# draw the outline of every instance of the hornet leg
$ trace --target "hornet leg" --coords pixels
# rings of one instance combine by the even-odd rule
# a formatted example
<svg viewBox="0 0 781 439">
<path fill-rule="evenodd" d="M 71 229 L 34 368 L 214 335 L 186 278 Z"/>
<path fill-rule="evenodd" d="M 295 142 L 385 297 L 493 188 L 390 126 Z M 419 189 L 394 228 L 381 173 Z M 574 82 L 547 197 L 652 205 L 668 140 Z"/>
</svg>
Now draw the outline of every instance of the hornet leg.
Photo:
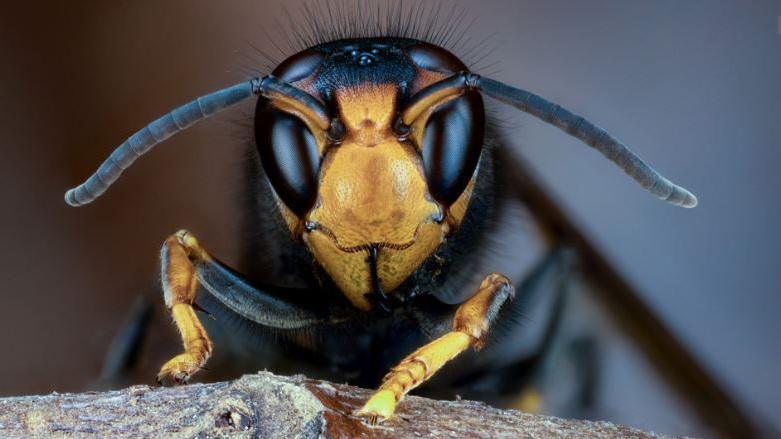
<svg viewBox="0 0 781 439">
<path fill-rule="evenodd" d="M 195 267 L 190 258 L 203 260 L 211 257 L 200 246 L 195 237 L 186 231 L 182 230 L 171 236 L 166 240 L 161 250 L 161 273 L 165 302 L 181 335 L 184 351 L 164 364 L 157 376 L 158 384 L 168 377 L 176 383 L 184 383 L 207 362 L 212 352 L 212 343 L 197 316 L 193 305 L 198 287 L 198 281 Z"/>
<path fill-rule="evenodd" d="M 446 363 L 470 347 L 477 349 L 482 348 L 490 325 L 505 302 L 514 296 L 514 289 L 505 276 L 494 273 L 486 277 L 479 289 L 473 296 L 458 307 L 454 317 L 452 331 L 422 347 L 405 358 L 385 376 L 380 387 L 357 413 L 358 416 L 365 418 L 372 424 L 383 421 L 391 417 L 398 403 L 407 393 L 427 380 Z"/>
<path fill-rule="evenodd" d="M 195 312 L 196 308 L 225 317 L 229 313 L 256 325 L 256 329 L 298 339 L 318 326 L 337 324 L 339 320 L 325 311 L 307 308 L 289 299 L 295 296 L 311 296 L 311 291 L 277 287 L 266 285 L 257 288 L 245 280 L 241 275 L 214 258 L 202 248 L 192 233 L 182 230 L 167 239 L 161 250 L 162 282 L 166 304 L 182 337 L 184 352 L 164 364 L 158 375 L 158 382 L 168 378 L 177 383 L 184 383 L 207 362 L 212 352 L 212 343 Z"/>
</svg>

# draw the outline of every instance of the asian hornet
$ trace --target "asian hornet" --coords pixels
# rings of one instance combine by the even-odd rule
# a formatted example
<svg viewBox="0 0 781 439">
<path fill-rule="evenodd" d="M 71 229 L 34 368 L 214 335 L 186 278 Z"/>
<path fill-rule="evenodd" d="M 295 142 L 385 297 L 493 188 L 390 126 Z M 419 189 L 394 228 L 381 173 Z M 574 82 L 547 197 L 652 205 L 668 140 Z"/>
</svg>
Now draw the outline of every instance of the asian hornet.
<svg viewBox="0 0 781 439">
<path fill-rule="evenodd" d="M 493 324 L 502 319 L 516 292 L 505 275 L 486 272 L 479 286 L 466 281 L 491 208 L 495 205 L 493 174 L 497 164 L 493 150 L 487 146 L 486 97 L 516 108 L 570 134 L 600 152 L 652 194 L 675 205 L 692 208 L 698 201 L 690 192 L 664 178 L 613 136 L 584 118 L 533 93 L 474 73 L 461 59 L 438 43 L 397 30 L 374 35 L 342 34 L 304 48 L 283 61 L 270 73 L 200 97 L 157 119 L 122 143 L 85 183 L 67 192 L 64 200 L 73 207 L 88 204 L 104 193 L 133 162 L 169 137 L 210 116 L 247 99 L 257 99 L 254 120 L 255 149 L 245 187 L 251 199 L 245 222 L 256 234 L 250 263 L 263 264 L 263 251 L 277 258 L 280 279 L 257 283 L 219 262 L 186 230 L 168 237 L 161 250 L 162 287 L 166 304 L 181 335 L 184 351 L 163 365 L 157 378 L 186 383 L 208 360 L 214 346 L 195 311 L 228 312 L 303 349 L 311 360 L 373 378 L 373 372 L 406 354 L 383 378 L 379 388 L 356 414 L 374 423 L 389 419 L 404 396 L 464 351 L 483 348 Z M 295 277 L 302 286 L 290 287 L 283 278 Z M 415 350 L 408 340 L 423 344 Z M 400 333 L 413 334 L 400 342 Z"/>
</svg>

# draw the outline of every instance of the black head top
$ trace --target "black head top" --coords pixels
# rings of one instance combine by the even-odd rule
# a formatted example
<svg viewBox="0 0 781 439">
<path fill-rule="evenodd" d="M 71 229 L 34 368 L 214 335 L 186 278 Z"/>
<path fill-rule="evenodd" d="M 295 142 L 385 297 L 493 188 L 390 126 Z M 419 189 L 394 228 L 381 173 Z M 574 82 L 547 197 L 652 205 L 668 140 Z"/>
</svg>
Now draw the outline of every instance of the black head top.
<svg viewBox="0 0 781 439">
<path fill-rule="evenodd" d="M 420 75 L 429 72 L 443 77 L 459 72 L 468 70 L 467 66 L 457 57 L 447 50 L 432 44 L 409 38 L 376 37 L 339 40 L 321 44 L 300 52 L 286 59 L 272 72 L 273 75 L 289 83 L 309 82 L 322 94 L 321 98 L 327 101 L 335 88 L 354 86 L 363 83 L 397 83 L 406 97 Z"/>
<path fill-rule="evenodd" d="M 467 71 L 466 65 L 452 53 L 438 46 L 410 38 L 369 38 L 347 39 L 320 44 L 289 57 L 274 70 L 272 75 L 305 91 L 323 102 L 340 128 L 339 116 L 344 114 L 344 107 L 356 104 L 342 97 L 341 102 L 336 96 L 340 91 L 357 90 L 361 93 L 377 93 L 378 87 L 391 85 L 394 97 L 386 101 L 396 106 L 385 110 L 396 114 L 421 89 L 454 74 Z M 430 195 L 446 208 L 456 201 L 466 188 L 475 171 L 482 147 L 484 131 L 484 109 L 480 93 L 470 92 L 444 105 L 429 115 L 411 136 L 398 132 L 400 137 L 413 144 L 423 163 Z M 274 108 L 269 100 L 259 99 L 256 117 L 256 138 L 264 168 L 280 198 L 299 217 L 304 217 L 316 201 L 320 165 L 328 148 L 307 130 L 307 126 L 295 117 Z M 394 118 L 393 128 L 399 130 L 398 118 Z"/>
</svg>

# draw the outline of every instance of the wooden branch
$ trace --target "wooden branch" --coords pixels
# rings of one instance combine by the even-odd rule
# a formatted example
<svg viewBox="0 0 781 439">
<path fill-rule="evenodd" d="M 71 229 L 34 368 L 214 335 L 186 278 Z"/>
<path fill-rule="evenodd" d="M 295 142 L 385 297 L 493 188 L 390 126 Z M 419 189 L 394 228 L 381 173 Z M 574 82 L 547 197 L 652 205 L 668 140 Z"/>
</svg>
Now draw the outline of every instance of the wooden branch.
<svg viewBox="0 0 781 439">
<path fill-rule="evenodd" d="M 349 386 L 308 379 L 302 376 L 284 377 L 262 372 L 255 375 L 247 375 L 235 381 L 164 388 L 136 386 L 116 391 L 0 398 L 0 437 L 261 437 L 265 438 L 412 437 L 525 437 L 530 438 L 585 437 L 608 438 L 628 437 L 641 438 L 660 437 L 654 434 L 606 422 L 592 422 L 561 419 L 492 408 L 484 404 L 470 401 L 437 401 L 412 396 L 405 398 L 393 419 L 380 426 L 371 427 L 350 415 L 369 396 L 370 391 Z"/>
</svg>

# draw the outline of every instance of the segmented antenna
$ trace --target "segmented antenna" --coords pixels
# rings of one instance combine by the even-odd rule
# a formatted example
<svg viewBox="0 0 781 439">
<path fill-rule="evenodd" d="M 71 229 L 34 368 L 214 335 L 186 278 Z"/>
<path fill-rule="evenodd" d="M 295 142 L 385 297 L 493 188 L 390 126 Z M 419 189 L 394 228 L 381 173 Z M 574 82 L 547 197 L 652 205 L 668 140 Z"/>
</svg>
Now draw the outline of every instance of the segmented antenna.
<svg viewBox="0 0 781 439">
<path fill-rule="evenodd" d="M 510 86 L 494 80 L 470 74 L 471 85 L 478 88 L 489 96 L 523 111 L 559 128 L 597 150 L 618 166 L 650 193 L 663 200 L 678 206 L 689 208 L 695 207 L 698 202 L 696 196 L 686 189 L 673 183 L 653 169 L 621 142 L 599 127 L 584 118 L 565 109 L 558 105 L 530 92 Z"/>
<path fill-rule="evenodd" d="M 155 146 L 177 133 L 206 118 L 218 112 L 242 101 L 258 93 L 260 79 L 253 80 L 229 87 L 198 98 L 189 103 L 181 106 L 151 123 L 131 136 L 117 148 L 103 163 L 94 174 L 78 187 L 68 190 L 65 195 L 66 204 L 76 207 L 90 203 L 106 191 L 135 160 L 149 151 Z"/>
</svg>

